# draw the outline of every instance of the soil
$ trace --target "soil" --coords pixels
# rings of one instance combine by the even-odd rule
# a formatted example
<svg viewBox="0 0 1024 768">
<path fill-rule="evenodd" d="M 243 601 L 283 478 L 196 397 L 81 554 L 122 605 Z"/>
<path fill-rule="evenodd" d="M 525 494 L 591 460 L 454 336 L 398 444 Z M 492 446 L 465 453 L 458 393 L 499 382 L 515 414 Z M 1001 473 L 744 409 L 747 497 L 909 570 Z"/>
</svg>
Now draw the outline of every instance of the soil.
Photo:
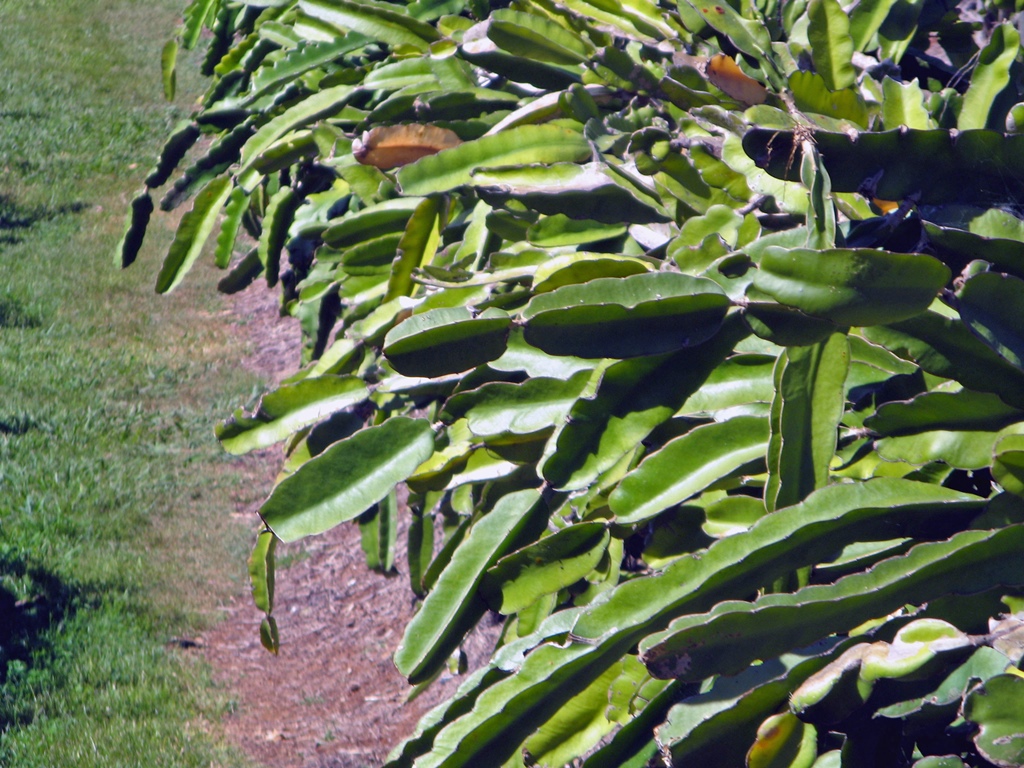
<svg viewBox="0 0 1024 768">
<path fill-rule="evenodd" d="M 404 572 L 387 576 L 367 570 L 356 525 L 344 524 L 323 535 L 278 548 L 275 614 L 280 634 L 280 653 L 275 657 L 260 645 L 258 630 L 262 615 L 253 605 L 248 592 L 236 594 L 224 608 L 226 617 L 202 637 L 201 649 L 213 669 L 215 679 L 229 691 L 234 703 L 223 724 L 229 738 L 260 764 L 273 768 L 368 768 L 381 765 L 392 748 L 411 733 L 420 717 L 434 705 L 452 695 L 460 679 L 445 674 L 415 701 L 405 702 L 411 689 L 390 659 L 416 606 Z M 278 316 L 276 294 L 257 284 L 235 298 L 235 311 L 253 354 L 241 363 L 274 384 L 298 368 L 300 343 L 297 322 Z M 270 449 L 241 459 L 234 514 L 240 524 L 258 530 L 257 508 L 269 493 L 282 458 L 281 450 Z M 471 637 L 467 650 L 471 667 L 485 659 L 496 634 L 492 627 Z M 395 554 L 399 570 L 403 570 L 404 550 Z"/>
</svg>

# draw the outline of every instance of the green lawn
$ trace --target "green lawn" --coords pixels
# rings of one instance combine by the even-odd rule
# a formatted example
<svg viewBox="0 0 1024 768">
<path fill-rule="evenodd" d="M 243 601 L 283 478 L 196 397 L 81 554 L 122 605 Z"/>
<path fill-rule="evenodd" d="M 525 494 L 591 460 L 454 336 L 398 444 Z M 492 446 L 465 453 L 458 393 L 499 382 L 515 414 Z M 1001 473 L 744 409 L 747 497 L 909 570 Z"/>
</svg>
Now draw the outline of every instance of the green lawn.
<svg viewBox="0 0 1024 768">
<path fill-rule="evenodd" d="M 113 255 L 127 205 L 169 128 L 187 112 L 187 94 L 198 92 L 198 82 L 178 82 L 184 95 L 174 107 L 161 101 L 159 49 L 173 32 L 183 0 L 0 0 L 0 277 L 0 766 L 176 766 L 245 765 L 218 740 L 218 719 L 230 698 L 211 684 L 202 665 L 167 642 L 199 631 L 216 615 L 217 602 L 240 589 L 249 534 L 229 518 L 233 473 L 212 437 L 212 423 L 259 386 L 233 364 L 240 356 L 217 315 L 225 308 L 201 273 L 171 297 L 157 297 L 152 289 L 159 257 L 172 234 L 155 228 L 141 264 L 124 273 L 114 268 Z"/>
</svg>

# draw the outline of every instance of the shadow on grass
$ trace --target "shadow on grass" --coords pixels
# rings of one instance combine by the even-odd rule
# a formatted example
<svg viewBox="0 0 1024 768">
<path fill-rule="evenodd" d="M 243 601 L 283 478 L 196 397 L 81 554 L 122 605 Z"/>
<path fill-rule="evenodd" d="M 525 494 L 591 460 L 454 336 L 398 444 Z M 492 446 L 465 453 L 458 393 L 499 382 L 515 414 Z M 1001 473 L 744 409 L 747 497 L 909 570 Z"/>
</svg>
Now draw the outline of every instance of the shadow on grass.
<svg viewBox="0 0 1024 768">
<path fill-rule="evenodd" d="M 49 571 L 29 563 L 20 555 L 0 550 L 0 688 L 16 677 L 24 676 L 29 670 L 34 652 L 46 642 L 44 636 L 50 628 L 57 626 L 70 616 L 76 603 L 76 590 Z M 32 715 L 17 707 L 7 707 L 8 701 L 0 701 L 0 733 L 12 726 L 25 724 L 21 720 Z"/>
<path fill-rule="evenodd" d="M 21 205 L 9 195 L 0 194 L 0 244 L 17 244 L 23 241 L 22 233 L 40 222 L 50 220 L 62 216 L 81 212 L 88 206 L 82 202 L 76 202 L 58 205 L 41 205 L 29 206 Z"/>
<path fill-rule="evenodd" d="M 35 420 L 27 416 L 22 416 L 0 415 L 0 435 L 15 436 L 20 436 L 26 434 L 39 426 Z M 2 576 L 2 571 L 0 571 L 0 576 Z"/>
<path fill-rule="evenodd" d="M 32 329 L 40 327 L 44 321 L 39 315 L 25 308 L 23 304 L 13 297 L 0 295 L 0 329 L 5 328 Z M 0 434 L 5 430 L 0 422 Z M 0 236 L 0 242 L 2 242 L 2 236 Z"/>
<path fill-rule="evenodd" d="M 38 111 L 22 110 L 0 110 L 0 119 L 23 120 L 39 120 L 45 117 L 44 113 Z"/>
</svg>

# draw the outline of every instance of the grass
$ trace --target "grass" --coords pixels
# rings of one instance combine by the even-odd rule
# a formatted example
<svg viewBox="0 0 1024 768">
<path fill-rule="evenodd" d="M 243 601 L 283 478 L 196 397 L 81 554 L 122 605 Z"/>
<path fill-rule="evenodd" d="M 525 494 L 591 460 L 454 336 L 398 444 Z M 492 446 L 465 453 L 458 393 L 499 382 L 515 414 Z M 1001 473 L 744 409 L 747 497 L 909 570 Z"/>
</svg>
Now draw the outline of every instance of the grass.
<svg viewBox="0 0 1024 768">
<path fill-rule="evenodd" d="M 128 202 L 169 128 L 188 111 L 161 101 L 159 48 L 172 33 L 185 0 L 0 0 L 0 57 L 6 64 L 0 84 L 0 766 L 244 766 L 246 761 L 218 739 L 218 718 L 230 705 L 229 694 L 213 685 L 204 666 L 168 642 L 203 630 L 221 600 L 241 590 L 249 535 L 230 519 L 234 475 L 212 437 L 212 425 L 259 384 L 230 364 L 241 356 L 218 317 L 224 307 L 212 290 L 212 275 L 199 274 L 169 298 L 152 293 L 159 258 L 172 234 L 155 228 L 141 264 L 122 274 L 111 260 Z M 197 93 L 186 69 L 179 76 L 179 91 Z"/>
</svg>

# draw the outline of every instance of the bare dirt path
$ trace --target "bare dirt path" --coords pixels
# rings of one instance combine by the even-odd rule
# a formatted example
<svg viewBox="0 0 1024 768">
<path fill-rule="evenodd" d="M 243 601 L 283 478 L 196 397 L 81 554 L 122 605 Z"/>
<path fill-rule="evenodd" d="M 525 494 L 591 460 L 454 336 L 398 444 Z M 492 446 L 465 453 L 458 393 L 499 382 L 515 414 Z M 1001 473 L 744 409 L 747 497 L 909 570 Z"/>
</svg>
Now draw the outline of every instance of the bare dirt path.
<svg viewBox="0 0 1024 768">
<path fill-rule="evenodd" d="M 258 628 L 262 616 L 253 606 L 248 593 L 236 595 L 224 609 L 227 617 L 204 635 L 202 649 L 218 681 L 236 696 L 236 704 L 223 723 L 229 737 L 258 762 L 273 768 L 370 768 L 381 765 L 390 749 L 411 732 L 422 714 L 456 689 L 458 679 L 441 679 L 422 697 L 405 704 L 410 688 L 394 667 L 390 658 L 414 609 L 404 572 L 388 577 L 366 570 L 357 527 L 345 524 L 319 537 L 278 549 L 279 564 L 275 610 L 281 637 L 280 655 L 272 656 L 259 645 Z M 234 301 L 239 333 L 253 354 L 242 363 L 270 381 L 278 381 L 298 366 L 299 334 L 295 320 L 278 318 L 275 294 L 257 284 Z M 281 458 L 280 450 L 272 449 L 239 460 L 243 481 L 236 490 L 234 515 L 241 525 L 257 530 L 256 510 L 269 492 Z"/>
</svg>

